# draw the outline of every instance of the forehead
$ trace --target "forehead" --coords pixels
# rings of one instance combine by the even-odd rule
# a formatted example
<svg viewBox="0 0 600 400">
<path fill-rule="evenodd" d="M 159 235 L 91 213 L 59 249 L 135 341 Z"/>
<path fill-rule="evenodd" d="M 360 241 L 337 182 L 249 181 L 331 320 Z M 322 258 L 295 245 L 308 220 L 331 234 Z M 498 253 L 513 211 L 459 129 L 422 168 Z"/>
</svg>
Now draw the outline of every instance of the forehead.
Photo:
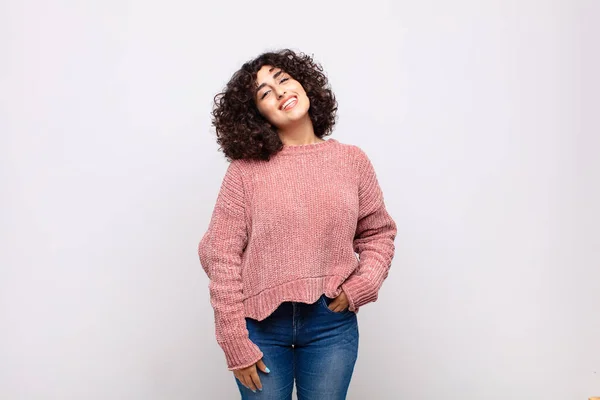
<svg viewBox="0 0 600 400">
<path fill-rule="evenodd" d="M 263 65 L 257 73 L 257 77 L 256 79 L 258 84 L 267 80 L 271 79 L 274 74 L 280 70 L 280 68 L 271 66 L 269 65 Z"/>
</svg>

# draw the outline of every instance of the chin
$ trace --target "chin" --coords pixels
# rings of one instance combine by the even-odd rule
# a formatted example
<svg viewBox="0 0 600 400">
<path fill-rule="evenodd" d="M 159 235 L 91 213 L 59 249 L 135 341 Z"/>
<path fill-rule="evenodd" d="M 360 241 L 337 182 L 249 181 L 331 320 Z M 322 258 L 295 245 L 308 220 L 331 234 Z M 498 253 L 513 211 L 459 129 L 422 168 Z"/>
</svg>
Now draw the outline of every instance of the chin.
<svg viewBox="0 0 600 400">
<path fill-rule="evenodd" d="M 288 116 L 288 117 L 287 121 L 291 123 L 296 123 L 304 120 L 305 119 L 309 119 L 309 116 L 307 111 L 305 112 L 303 112 Z"/>
<path fill-rule="evenodd" d="M 289 113 L 288 118 L 299 119 L 303 118 L 308 115 L 309 106 L 307 105 L 298 105 L 295 109 L 291 110 L 290 115 Z"/>
</svg>

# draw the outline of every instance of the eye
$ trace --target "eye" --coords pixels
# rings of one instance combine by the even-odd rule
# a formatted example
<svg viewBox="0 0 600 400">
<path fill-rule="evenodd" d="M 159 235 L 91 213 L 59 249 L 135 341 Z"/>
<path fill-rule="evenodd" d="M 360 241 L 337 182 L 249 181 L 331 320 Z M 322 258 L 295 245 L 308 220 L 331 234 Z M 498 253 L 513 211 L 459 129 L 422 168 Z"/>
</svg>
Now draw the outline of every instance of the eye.
<svg viewBox="0 0 600 400">
<path fill-rule="evenodd" d="M 270 90 L 266 91 L 265 91 L 261 97 L 261 100 L 265 98 L 270 92 Z"/>
<path fill-rule="evenodd" d="M 286 81 L 290 79 L 286 77 L 287 78 L 283 78 L 280 82 L 280 84 L 285 82 Z"/>
</svg>

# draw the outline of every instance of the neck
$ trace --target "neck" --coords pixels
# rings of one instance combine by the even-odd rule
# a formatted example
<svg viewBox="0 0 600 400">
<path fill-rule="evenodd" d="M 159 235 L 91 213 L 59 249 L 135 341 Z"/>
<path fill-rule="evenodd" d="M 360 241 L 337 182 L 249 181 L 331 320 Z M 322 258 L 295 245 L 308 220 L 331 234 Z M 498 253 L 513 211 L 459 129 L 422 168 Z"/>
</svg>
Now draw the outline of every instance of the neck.
<svg viewBox="0 0 600 400">
<path fill-rule="evenodd" d="M 298 145 L 311 144 L 323 141 L 323 139 L 321 139 L 315 135 L 312 122 L 308 114 L 302 120 L 297 122 L 293 126 L 289 126 L 284 129 L 281 129 L 277 132 L 283 144 L 288 146 Z"/>
</svg>

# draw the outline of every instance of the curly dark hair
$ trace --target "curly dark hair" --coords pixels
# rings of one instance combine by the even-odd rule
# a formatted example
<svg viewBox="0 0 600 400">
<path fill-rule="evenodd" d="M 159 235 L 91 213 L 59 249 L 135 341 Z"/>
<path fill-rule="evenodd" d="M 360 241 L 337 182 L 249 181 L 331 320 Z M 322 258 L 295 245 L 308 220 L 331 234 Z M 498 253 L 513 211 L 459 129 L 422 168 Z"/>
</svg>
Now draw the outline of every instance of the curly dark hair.
<svg viewBox="0 0 600 400">
<path fill-rule="evenodd" d="M 337 101 L 320 64 L 314 61 L 312 56 L 288 49 L 266 52 L 247 62 L 234 74 L 222 92 L 215 96 L 212 114 L 212 125 L 216 128 L 217 142 L 228 160 L 241 159 L 250 159 L 269 160 L 271 156 L 281 150 L 283 146 L 275 127 L 260 114 L 254 99 L 255 94 L 257 73 L 263 66 L 267 65 L 282 69 L 302 85 L 310 101 L 309 115 L 312 122 L 315 135 L 321 139 L 330 134 L 336 121 Z"/>
</svg>

